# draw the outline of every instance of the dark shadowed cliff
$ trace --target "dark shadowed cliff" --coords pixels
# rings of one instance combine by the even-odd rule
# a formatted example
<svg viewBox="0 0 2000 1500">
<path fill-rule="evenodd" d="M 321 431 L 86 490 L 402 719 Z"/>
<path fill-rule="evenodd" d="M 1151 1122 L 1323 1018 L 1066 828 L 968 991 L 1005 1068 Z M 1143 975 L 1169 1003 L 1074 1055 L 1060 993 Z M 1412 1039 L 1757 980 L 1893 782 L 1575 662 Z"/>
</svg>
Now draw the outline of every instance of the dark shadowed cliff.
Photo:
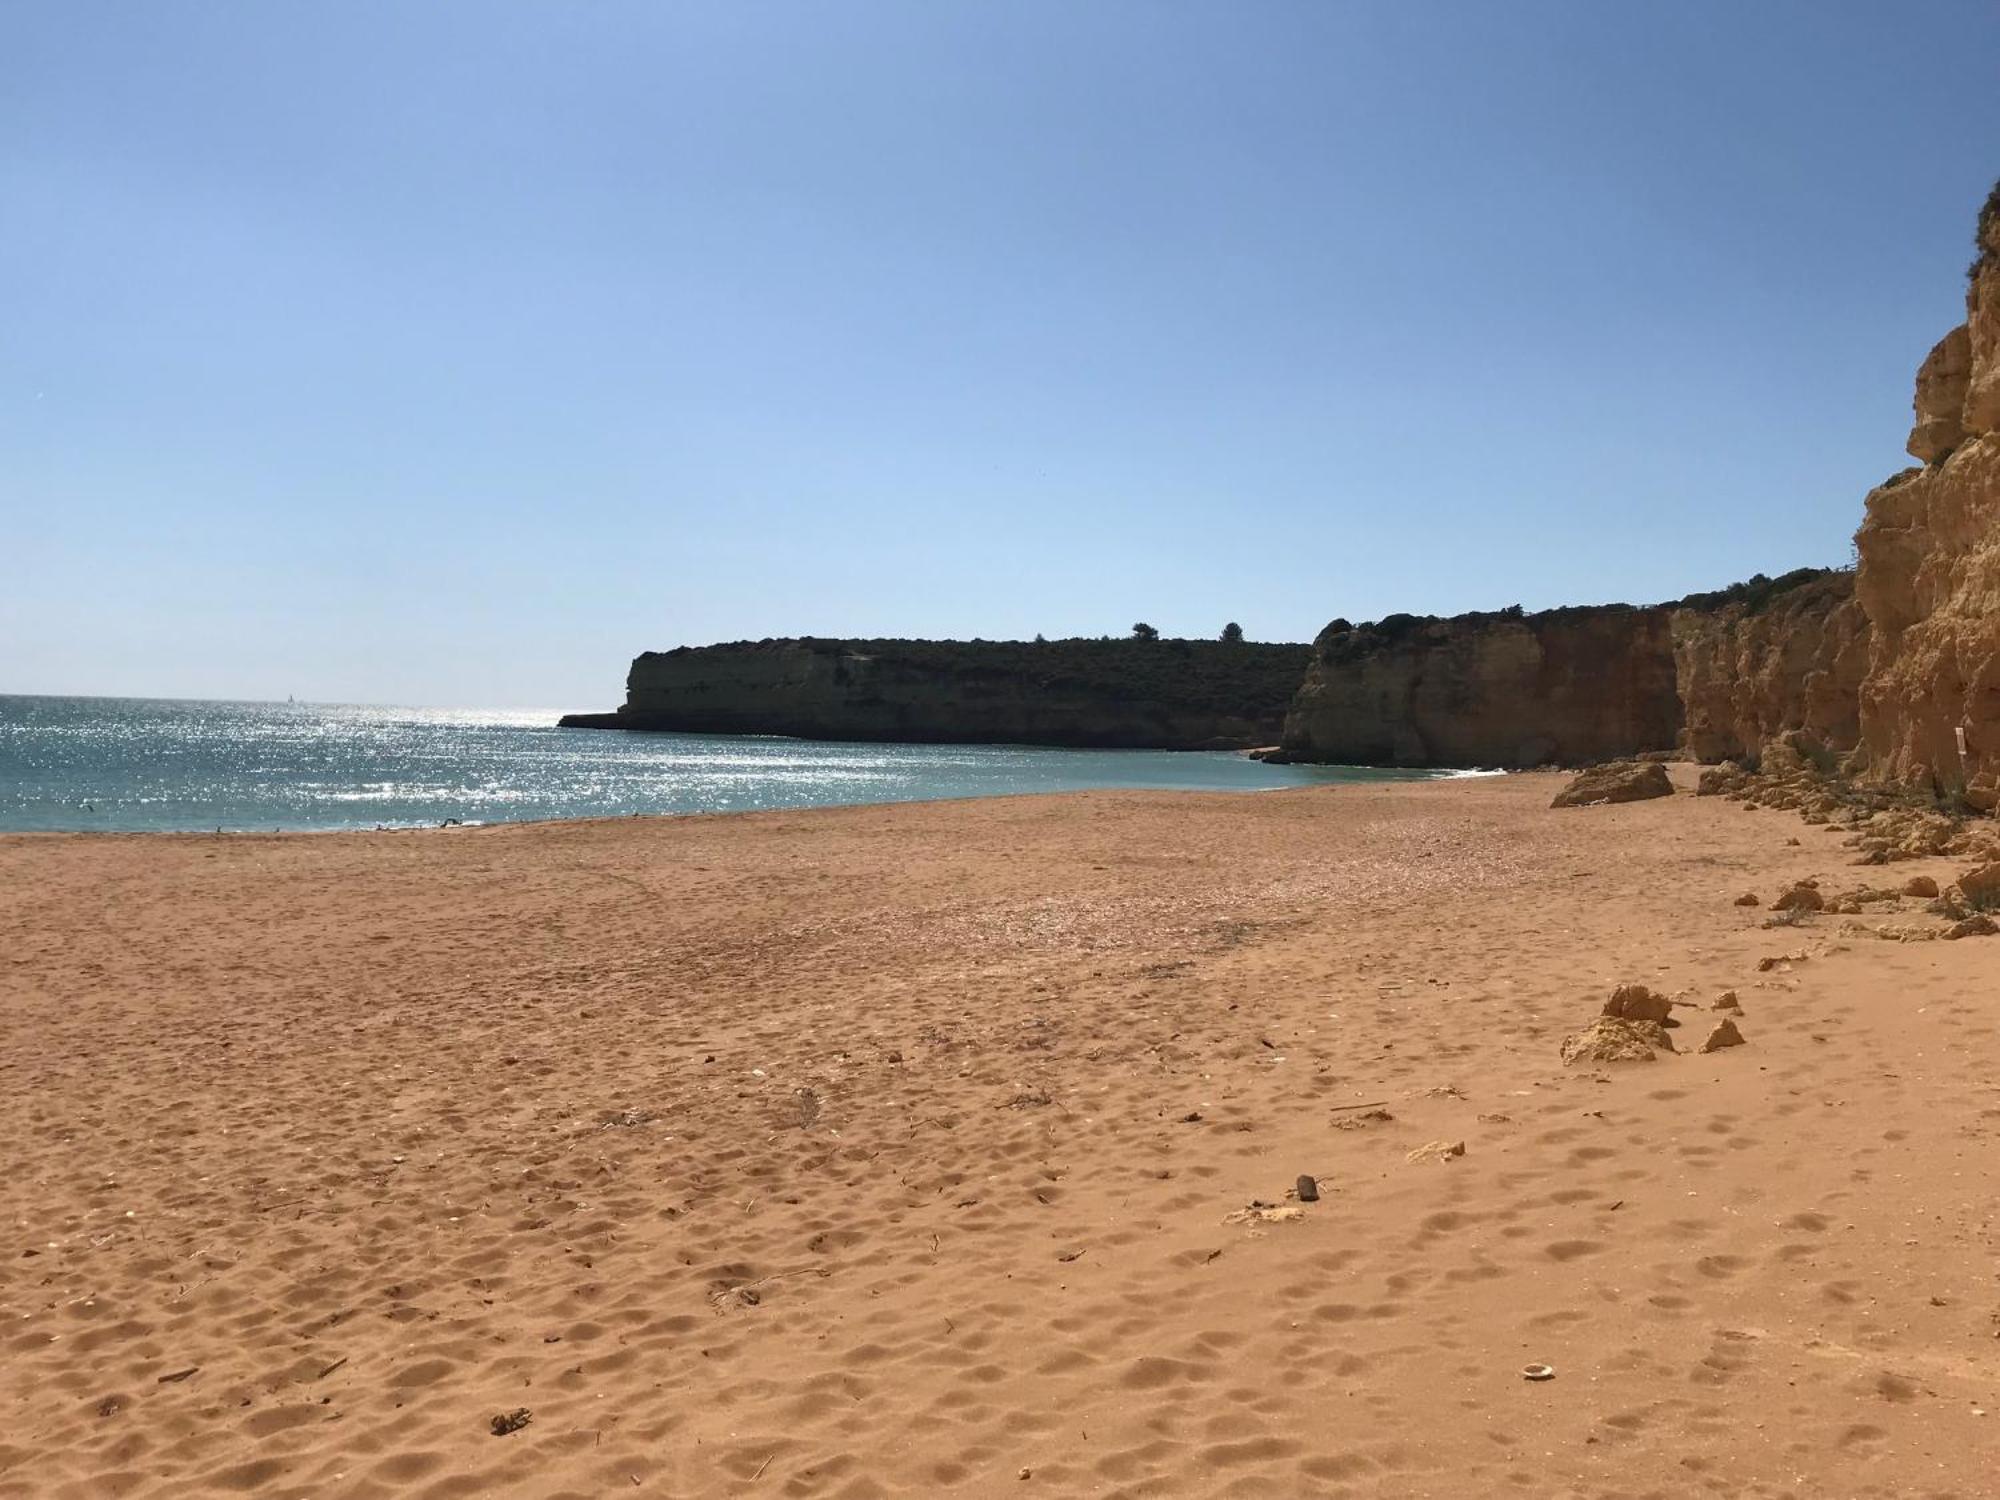
<svg viewBox="0 0 2000 1500">
<path fill-rule="evenodd" d="M 1679 725 L 1667 610 L 1615 605 L 1554 610 L 1535 614 L 1485 613 L 1442 619 L 1400 615 L 1358 626 L 1337 620 L 1317 638 L 1312 665 L 1287 717 L 1281 758 L 1298 761 L 1411 766 L 1531 766 L 1550 762 L 1577 763 L 1673 745 Z"/>
<path fill-rule="evenodd" d="M 1312 664 L 1287 718 L 1279 760 L 1386 765 L 1523 767 L 1549 763 L 1578 764 L 1683 746 L 1701 758 L 1753 754 L 1768 734 L 1806 722 L 1852 732 L 1860 663 L 1865 653 L 1849 574 L 1805 569 L 1658 606 L 1578 606 L 1529 614 L 1515 610 L 1438 618 L 1401 615 L 1358 626 L 1336 620 L 1315 642 Z"/>
<path fill-rule="evenodd" d="M 729 644 L 644 653 L 632 662 L 625 703 L 616 713 L 568 715 L 565 727 L 769 734 L 868 741 L 1039 744 L 1084 747 L 1224 749 L 1274 744 L 1307 662 L 1307 647 L 1207 641 L 1117 639 L 1020 642 L 801 639 Z"/>
</svg>

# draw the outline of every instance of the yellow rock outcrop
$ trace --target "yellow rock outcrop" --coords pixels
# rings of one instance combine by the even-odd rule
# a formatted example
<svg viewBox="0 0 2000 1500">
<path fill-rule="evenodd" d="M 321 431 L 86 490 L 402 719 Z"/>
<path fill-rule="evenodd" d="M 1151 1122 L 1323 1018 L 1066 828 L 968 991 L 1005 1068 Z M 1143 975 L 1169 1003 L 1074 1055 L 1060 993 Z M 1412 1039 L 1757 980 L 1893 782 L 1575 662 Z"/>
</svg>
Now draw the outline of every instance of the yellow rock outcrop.
<svg viewBox="0 0 2000 1500">
<path fill-rule="evenodd" d="M 1856 595 L 1870 625 L 1869 666 L 1859 697 L 1864 768 L 1875 779 L 1958 798 L 1984 811 L 2000 805 L 2000 430 L 2000 186 L 1979 216 L 1977 259 L 1970 275 L 1967 324 L 1937 345 L 1919 373 L 1910 450 L 1927 461 L 1923 469 L 1903 471 L 1871 493 L 1856 542 L 1859 555 Z"/>
</svg>

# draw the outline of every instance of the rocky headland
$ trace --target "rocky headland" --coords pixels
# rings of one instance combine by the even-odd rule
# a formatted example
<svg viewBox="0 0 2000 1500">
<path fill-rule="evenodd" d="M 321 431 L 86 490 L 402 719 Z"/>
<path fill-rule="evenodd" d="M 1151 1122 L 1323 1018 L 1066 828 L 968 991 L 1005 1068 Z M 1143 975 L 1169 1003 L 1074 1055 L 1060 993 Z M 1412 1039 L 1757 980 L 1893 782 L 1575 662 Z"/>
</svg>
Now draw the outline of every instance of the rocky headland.
<svg viewBox="0 0 2000 1500">
<path fill-rule="evenodd" d="M 1523 613 L 1511 610 L 1441 619 L 1400 614 L 1359 626 L 1337 619 L 1317 638 L 1305 682 L 1291 704 L 1277 760 L 1410 766 L 1523 766 L 1594 761 L 1672 744 L 1678 727 L 1668 610 L 1614 605 Z"/>
<path fill-rule="evenodd" d="M 1399 614 L 1365 625 L 1335 619 L 1309 648 L 1184 641 L 961 642 L 781 640 L 644 653 L 632 663 L 626 703 L 615 713 L 568 715 L 565 725 L 862 739 L 1230 749 L 1278 743 L 1273 760 L 1419 767 L 1579 765 L 1623 757 L 1672 754 L 1754 770 L 1778 744 L 1783 775 L 1798 768 L 1983 812 L 2000 805 L 2000 187 L 1978 216 L 1965 322 L 1939 341 L 1919 368 L 1908 451 L 1920 461 L 1868 494 L 1852 570 L 1805 569 L 1655 606 L 1610 605 L 1428 617 Z"/>
<path fill-rule="evenodd" d="M 615 713 L 567 715 L 564 727 L 787 735 L 816 739 L 951 743 L 1017 743 L 1102 748 L 1239 749 L 1275 743 L 1308 655 L 1304 645 L 1130 638 L 1023 642 L 785 639 L 643 653 L 631 663 L 625 703 Z"/>
<path fill-rule="evenodd" d="M 1853 602 L 1854 576 L 1834 569 L 1802 569 L 1665 604 L 1584 606 L 1526 613 L 1517 609 L 1440 618 L 1401 615 L 1359 626 L 1337 619 L 1318 637 L 1305 683 L 1295 697 L 1275 759 L 1305 762 L 1507 767 L 1581 764 L 1678 748 L 1700 760 L 1753 756 L 1767 738 L 1806 724 L 1853 743 L 1866 626 Z"/>
</svg>

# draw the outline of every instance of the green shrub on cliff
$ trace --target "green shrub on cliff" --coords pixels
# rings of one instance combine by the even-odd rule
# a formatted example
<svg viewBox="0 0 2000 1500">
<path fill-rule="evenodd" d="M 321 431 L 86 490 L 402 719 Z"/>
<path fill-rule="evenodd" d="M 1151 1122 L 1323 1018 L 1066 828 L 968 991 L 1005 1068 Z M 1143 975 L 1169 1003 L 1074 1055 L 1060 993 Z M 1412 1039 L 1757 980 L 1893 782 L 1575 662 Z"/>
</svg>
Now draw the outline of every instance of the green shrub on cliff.
<svg viewBox="0 0 2000 1500">
<path fill-rule="evenodd" d="M 1708 611 L 1736 605 L 1755 615 L 1792 596 L 1796 591 L 1816 586 L 1835 590 L 1852 589 L 1852 569 L 1804 567 L 1773 578 L 1760 573 L 1719 590 L 1692 594 L 1647 607 L 1620 603 L 1563 606 L 1530 614 L 1519 603 L 1496 611 L 1473 611 L 1450 617 L 1398 613 L 1356 626 L 1341 618 L 1322 630 L 1319 641 L 1358 632 L 1382 644 L 1397 641 L 1429 626 L 1442 625 L 1457 629 L 1476 628 L 1500 621 L 1555 621 L 1595 612 L 1636 612 L 1647 609 L 1683 609 Z"/>
<path fill-rule="evenodd" d="M 1967 269 L 1968 280 L 1976 280 L 1985 264 L 1996 254 L 1996 244 L 2000 244 L 2000 180 L 1996 182 L 1977 217 L 1975 232 L 1975 257 Z"/>
</svg>

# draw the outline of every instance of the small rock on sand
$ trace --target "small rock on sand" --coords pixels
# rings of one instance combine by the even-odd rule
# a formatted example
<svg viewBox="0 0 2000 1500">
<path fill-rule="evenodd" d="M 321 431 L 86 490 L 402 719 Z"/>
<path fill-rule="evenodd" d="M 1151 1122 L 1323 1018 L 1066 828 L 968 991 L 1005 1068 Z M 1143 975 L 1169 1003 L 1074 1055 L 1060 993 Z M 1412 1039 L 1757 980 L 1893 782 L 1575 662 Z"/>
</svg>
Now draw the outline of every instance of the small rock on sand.
<svg viewBox="0 0 2000 1500">
<path fill-rule="evenodd" d="M 1338 1129 L 1362 1129 L 1374 1124 L 1392 1122 L 1395 1118 L 1391 1112 L 1382 1108 L 1373 1108 L 1361 1113 L 1339 1114 L 1332 1119 L 1331 1124 Z"/>
<path fill-rule="evenodd" d="M 1965 918 L 1955 923 L 1944 935 L 1949 939 L 1958 939 L 1971 936 L 1992 935 L 2000 931 L 2000 926 L 1990 916 L 1980 913 Z"/>
<path fill-rule="evenodd" d="M 1297 1178 L 1295 1190 L 1297 1199 L 1302 1202 L 1313 1202 L 1318 1200 L 1319 1192 L 1316 1179 L 1310 1174 L 1302 1174 Z"/>
<path fill-rule="evenodd" d="M 1801 951 L 1787 954 L 1768 956 L 1759 959 L 1756 967 L 1758 972 L 1769 972 L 1793 964 L 1807 961 L 1807 955 Z"/>
<path fill-rule="evenodd" d="M 1674 1051 L 1668 1032 L 1656 1022 L 1636 1021 L 1613 1017 L 1600 1017 L 1584 1030 L 1565 1039 L 1561 1046 L 1561 1056 L 1565 1065 L 1584 1063 L 1599 1064 L 1632 1061 L 1652 1061 L 1656 1050 Z"/>
<path fill-rule="evenodd" d="M 1742 1008 L 1737 992 L 1732 989 L 1721 994 L 1712 1004 L 1711 1008 L 1715 1010 L 1741 1012 Z"/>
<path fill-rule="evenodd" d="M 1703 1053 L 1710 1053 L 1730 1047 L 1743 1045 L 1745 1040 L 1733 1018 L 1725 1016 L 1718 1023 L 1699 1049 Z"/>
<path fill-rule="evenodd" d="M 1407 1159 L 1411 1162 L 1446 1161 L 1465 1155 L 1466 1147 L 1463 1141 L 1434 1140 L 1409 1151 Z"/>
<path fill-rule="evenodd" d="M 1774 910 L 1785 911 L 1795 910 L 1818 911 L 1824 908 L 1825 900 L 1815 885 L 1808 882 L 1801 882 L 1794 885 L 1777 897 L 1773 904 Z"/>
<path fill-rule="evenodd" d="M 1226 1216 L 1224 1222 L 1228 1224 L 1290 1222 L 1304 1218 L 1302 1209 L 1296 1206 L 1283 1206 L 1254 1201 L 1244 1208 L 1234 1211 Z"/>
<path fill-rule="evenodd" d="M 1761 903 L 1760 898 L 1753 892 L 1746 892 L 1735 898 L 1734 904 L 1743 907 L 1758 907 Z"/>
<path fill-rule="evenodd" d="M 1582 770 L 1552 801 L 1552 807 L 1575 807 L 1627 802 L 1671 796 L 1673 788 L 1664 766 L 1657 763 L 1614 762 Z"/>
<path fill-rule="evenodd" d="M 1651 990 L 1643 984 L 1626 984 L 1618 987 L 1603 1005 L 1602 1016 L 1634 1021 L 1664 1023 L 1671 1013 L 1672 1003 L 1667 997 Z"/>
<path fill-rule="evenodd" d="M 1919 875 L 1911 877 L 1903 886 L 1902 891 L 1905 896 L 1924 898 L 1935 898 L 1939 893 L 1937 882 L 1932 877 Z"/>
</svg>

